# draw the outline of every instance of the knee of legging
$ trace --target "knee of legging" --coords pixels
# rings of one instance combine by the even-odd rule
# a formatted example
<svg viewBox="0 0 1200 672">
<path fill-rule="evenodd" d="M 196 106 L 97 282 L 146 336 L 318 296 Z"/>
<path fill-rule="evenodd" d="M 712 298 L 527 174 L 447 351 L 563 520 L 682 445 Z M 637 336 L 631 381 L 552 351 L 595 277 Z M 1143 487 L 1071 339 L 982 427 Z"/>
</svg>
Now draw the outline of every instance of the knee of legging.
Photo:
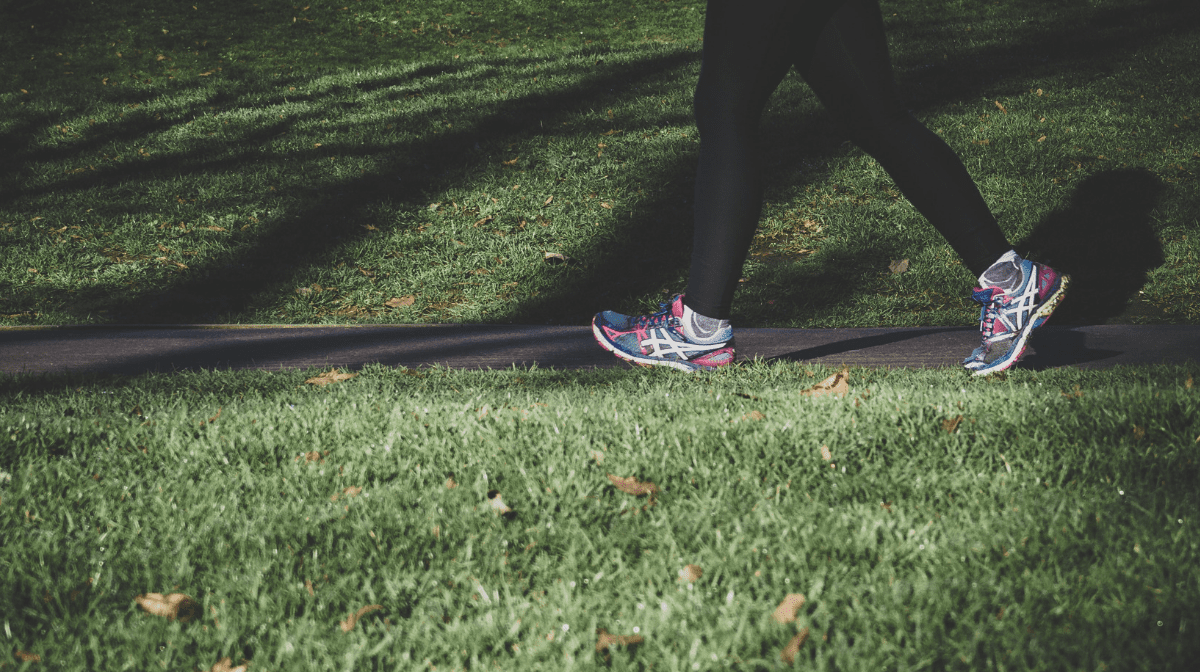
<svg viewBox="0 0 1200 672">
<path fill-rule="evenodd" d="M 702 136 L 706 134 L 733 132 L 737 133 L 752 132 L 757 126 L 759 110 L 754 109 L 753 101 L 735 85 L 710 78 L 707 82 L 703 77 L 694 94 L 694 117 L 699 131 Z"/>
</svg>

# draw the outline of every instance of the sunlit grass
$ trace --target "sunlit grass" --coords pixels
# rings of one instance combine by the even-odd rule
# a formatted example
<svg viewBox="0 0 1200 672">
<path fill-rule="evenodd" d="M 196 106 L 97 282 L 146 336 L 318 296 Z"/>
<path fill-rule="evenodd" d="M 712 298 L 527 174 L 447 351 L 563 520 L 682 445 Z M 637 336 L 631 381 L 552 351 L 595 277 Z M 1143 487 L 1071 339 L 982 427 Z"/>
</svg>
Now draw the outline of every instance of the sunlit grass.
<svg viewBox="0 0 1200 672">
<path fill-rule="evenodd" d="M 1199 654 L 1192 616 L 1200 599 L 1196 538 L 1200 400 L 1193 367 L 1018 372 L 982 381 L 960 372 L 852 370 L 846 398 L 800 396 L 831 371 L 788 364 L 751 364 L 702 378 L 639 370 L 585 373 L 365 369 L 352 379 L 318 388 L 303 382 L 317 372 L 157 375 L 138 378 L 13 378 L 0 382 L 0 468 L 6 473 L 0 493 L 0 605 L 10 646 L 56 669 L 207 669 L 225 656 L 260 669 L 493 668 L 521 670 L 612 665 L 619 669 L 773 669 L 783 646 L 803 627 L 811 632 L 797 663 L 811 669 L 873 670 L 899 668 L 1182 669 Z M 179 592 L 197 601 L 201 613 L 185 624 L 145 613 L 134 601 L 141 594 Z M 778 625 L 770 615 L 789 592 L 807 597 L 795 623 Z M 653 483 L 661 490 L 650 499 L 614 489 L 609 474 Z M 597 629 L 645 642 L 597 654 Z M 679 579 L 686 564 L 703 570 L 694 584 Z M 380 604 L 344 633 L 349 614 Z M 497 515 L 489 500 L 499 494 L 512 513 Z"/>
</svg>

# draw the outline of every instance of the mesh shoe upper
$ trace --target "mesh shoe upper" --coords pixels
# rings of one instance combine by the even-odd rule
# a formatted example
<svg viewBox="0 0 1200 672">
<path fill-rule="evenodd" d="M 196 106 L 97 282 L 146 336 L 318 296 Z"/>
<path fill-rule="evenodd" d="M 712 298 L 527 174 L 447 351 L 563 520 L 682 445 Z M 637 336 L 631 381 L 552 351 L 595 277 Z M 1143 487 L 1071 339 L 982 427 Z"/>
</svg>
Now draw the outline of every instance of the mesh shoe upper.
<svg viewBox="0 0 1200 672">
<path fill-rule="evenodd" d="M 600 345 L 622 358 L 639 364 L 662 365 L 689 371 L 723 366 L 734 361 L 734 353 L 732 328 L 723 329 L 717 342 L 705 344 L 688 341 L 682 330 L 683 295 L 676 295 L 669 303 L 661 305 L 659 312 L 648 315 L 631 316 L 611 311 L 600 312 L 593 320 L 593 333 Z"/>
<path fill-rule="evenodd" d="M 1023 281 L 1019 289 L 1009 295 L 997 287 L 975 288 L 972 299 L 982 304 L 980 316 L 981 345 L 962 364 L 979 375 L 1009 368 L 1021 357 L 1026 347 L 1029 334 L 1046 321 L 1064 294 L 1068 279 L 1046 265 L 1023 260 L 1021 266 Z"/>
</svg>

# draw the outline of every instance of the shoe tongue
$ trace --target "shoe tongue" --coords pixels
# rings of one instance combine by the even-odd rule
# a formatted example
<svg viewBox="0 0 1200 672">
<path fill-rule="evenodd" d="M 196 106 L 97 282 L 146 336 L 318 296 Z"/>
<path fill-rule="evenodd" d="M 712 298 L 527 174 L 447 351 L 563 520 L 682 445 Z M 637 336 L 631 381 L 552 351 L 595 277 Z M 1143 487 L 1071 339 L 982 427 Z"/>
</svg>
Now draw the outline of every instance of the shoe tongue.
<svg viewBox="0 0 1200 672">
<path fill-rule="evenodd" d="M 684 312 L 683 294 L 681 294 L 674 297 L 670 305 L 670 314 L 676 318 L 682 319 Z"/>
<path fill-rule="evenodd" d="M 981 303 L 987 303 L 992 301 L 996 294 L 1004 294 L 1003 290 L 997 287 L 979 288 L 979 287 L 974 288 L 972 297 L 974 301 Z"/>
</svg>

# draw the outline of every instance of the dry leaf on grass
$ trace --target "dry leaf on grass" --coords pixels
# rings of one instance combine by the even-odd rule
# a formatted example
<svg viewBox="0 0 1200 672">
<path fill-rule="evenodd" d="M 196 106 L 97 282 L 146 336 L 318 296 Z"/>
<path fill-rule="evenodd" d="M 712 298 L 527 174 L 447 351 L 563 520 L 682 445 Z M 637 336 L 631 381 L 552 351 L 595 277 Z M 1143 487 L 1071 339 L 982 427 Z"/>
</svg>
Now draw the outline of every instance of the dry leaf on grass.
<svg viewBox="0 0 1200 672">
<path fill-rule="evenodd" d="M 608 478 L 618 490 L 635 496 L 648 495 L 652 495 L 660 491 L 655 484 L 648 482 L 641 482 L 632 477 L 624 478 L 608 474 Z"/>
<path fill-rule="evenodd" d="M 556 264 L 561 264 L 569 261 L 571 257 L 555 252 L 544 252 L 544 259 L 547 263 Z"/>
<path fill-rule="evenodd" d="M 445 483 L 445 489 L 453 489 L 459 486 L 452 477 L 448 477 Z"/>
<path fill-rule="evenodd" d="M 640 635 L 634 635 L 630 636 L 609 634 L 604 628 L 598 628 L 596 632 L 598 637 L 596 647 L 596 652 L 602 652 L 608 650 L 612 645 L 627 646 L 632 646 L 640 644 L 644 642 L 644 637 Z"/>
<path fill-rule="evenodd" d="M 603 452 L 596 450 L 591 450 L 590 453 L 590 457 L 595 461 L 597 465 L 602 464 L 605 458 L 605 456 Z"/>
<path fill-rule="evenodd" d="M 753 410 L 748 413 L 741 416 L 740 420 L 749 420 L 756 421 L 765 419 L 765 415 L 761 412 L 756 410 Z"/>
<path fill-rule="evenodd" d="M 806 627 L 800 630 L 788 643 L 781 652 L 780 660 L 789 665 L 793 664 L 796 656 L 807 639 L 809 635 L 809 629 Z"/>
<path fill-rule="evenodd" d="M 498 514 L 502 515 L 513 511 L 503 502 L 500 491 L 493 490 L 488 492 L 488 498 L 490 507 Z"/>
<path fill-rule="evenodd" d="M 143 595 L 138 595 L 135 599 L 136 603 L 149 613 L 158 616 L 164 617 L 171 621 L 177 620 L 183 624 L 200 614 L 200 606 L 193 599 L 183 593 L 174 593 L 165 595 L 158 593 L 148 593 Z"/>
<path fill-rule="evenodd" d="M 28 662 L 37 663 L 42 661 L 39 655 L 20 650 L 14 651 L 14 656 L 19 660 L 23 662 Z M 4 665 L 0 665 L 1 668 Z"/>
<path fill-rule="evenodd" d="M 893 274 L 901 274 L 905 272 L 909 269 L 909 260 L 907 259 L 895 260 L 889 263 L 889 271 Z"/>
<path fill-rule="evenodd" d="M 312 385 L 323 386 L 333 383 L 344 381 L 359 375 L 357 374 L 343 373 L 332 367 L 331 370 L 318 376 L 308 379 L 305 382 Z"/>
<path fill-rule="evenodd" d="M 294 458 L 294 461 L 300 461 L 303 457 L 305 465 L 311 462 L 324 463 L 323 455 L 319 452 L 314 450 L 299 455 Z M 327 450 L 325 454 L 329 454 Z"/>
<path fill-rule="evenodd" d="M 812 387 L 801 391 L 801 396 L 808 396 L 817 397 L 831 394 L 840 397 L 844 396 L 849 392 L 848 384 L 848 368 L 843 368 L 842 370 L 826 378 Z"/>
<path fill-rule="evenodd" d="M 396 308 L 412 306 L 415 303 L 416 295 L 407 295 L 402 297 L 394 297 L 385 302 L 384 305 L 391 308 Z"/>
<path fill-rule="evenodd" d="M 340 497 L 342 495 L 352 498 L 361 493 L 362 489 L 361 487 L 351 486 L 346 488 L 340 493 L 336 493 L 330 497 L 330 501 L 336 502 Z"/>
<path fill-rule="evenodd" d="M 797 593 L 790 593 L 781 602 L 773 613 L 772 618 L 780 624 L 794 622 L 796 619 L 796 612 L 805 604 L 805 595 Z"/>
<path fill-rule="evenodd" d="M 376 604 L 361 607 L 357 612 L 353 612 L 349 614 L 346 620 L 340 622 L 340 627 L 343 632 L 350 632 L 361 618 L 367 614 L 377 610 L 382 609 L 382 605 Z"/>
<path fill-rule="evenodd" d="M 832 455 L 830 450 L 827 445 L 822 445 L 820 448 L 820 452 L 823 460 L 829 463 L 832 459 Z"/>
<path fill-rule="evenodd" d="M 690 583 L 694 582 L 702 577 L 703 571 L 700 566 L 693 564 L 689 564 L 679 571 L 678 579 Z"/>
<path fill-rule="evenodd" d="M 225 657 L 214 664 L 210 670 L 210 672 L 248 672 L 248 663 L 244 662 L 240 665 L 236 667 L 232 667 L 232 659 L 229 657 Z"/>
<path fill-rule="evenodd" d="M 956 432 L 963 419 L 963 415 L 956 415 L 954 418 L 944 419 L 941 424 L 943 429 L 948 433 L 952 434 Z"/>
</svg>

